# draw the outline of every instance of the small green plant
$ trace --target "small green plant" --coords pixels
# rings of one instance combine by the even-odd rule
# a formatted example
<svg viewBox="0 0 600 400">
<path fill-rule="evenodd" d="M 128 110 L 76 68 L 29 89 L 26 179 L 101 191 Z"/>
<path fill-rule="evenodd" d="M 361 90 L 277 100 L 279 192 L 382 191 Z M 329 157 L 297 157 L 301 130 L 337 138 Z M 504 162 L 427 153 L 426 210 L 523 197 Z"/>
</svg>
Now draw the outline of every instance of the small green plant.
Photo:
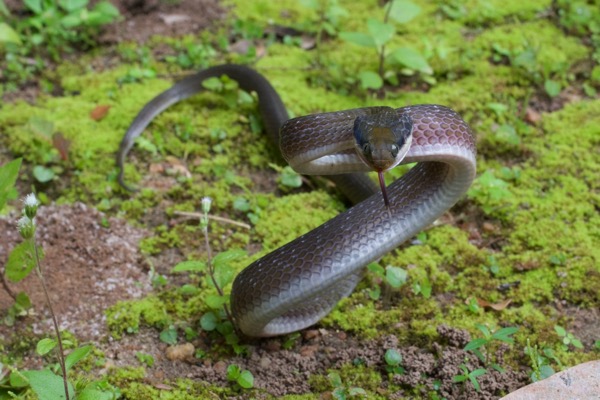
<svg viewBox="0 0 600 400">
<path fill-rule="evenodd" d="M 241 369 L 238 365 L 232 364 L 227 367 L 226 375 L 228 381 L 233 382 L 236 387 L 244 389 L 251 389 L 254 385 L 254 377 L 250 371 Z"/>
<path fill-rule="evenodd" d="M 303 182 L 302 176 L 295 171 L 294 171 L 292 167 L 288 165 L 289 166 L 282 167 L 275 164 L 268 165 L 280 174 L 277 180 L 280 188 L 285 191 L 289 191 L 289 189 L 295 189 L 301 187 Z"/>
<path fill-rule="evenodd" d="M 477 380 L 478 377 L 483 375 L 487 373 L 487 370 L 482 368 L 476 369 L 470 372 L 464 363 L 459 366 L 459 367 L 463 373 L 453 377 L 453 382 L 458 383 L 470 381 L 474 388 L 479 392 L 480 388 L 479 382 Z"/>
<path fill-rule="evenodd" d="M 54 311 L 41 264 L 43 253 L 36 240 L 36 216 L 40 204 L 35 194 L 29 194 L 24 201 L 23 216 L 19 219 L 17 226 L 23 241 L 13 249 L 9 255 L 4 274 L 11 282 L 18 282 L 26 278 L 33 270 L 40 281 L 47 306 L 49 310 L 54 329 L 55 338 L 43 338 L 36 344 L 36 351 L 38 355 L 45 356 L 56 349 L 58 357 L 58 365 L 48 367 L 42 370 L 32 370 L 18 371 L 12 368 L 7 384 L 18 391 L 29 388 L 41 399 L 65 398 L 67 400 L 74 398 L 91 398 L 99 395 L 103 396 L 107 393 L 99 389 L 101 383 L 95 382 L 82 388 L 78 385 L 73 385 L 68 378 L 68 373 L 74 365 L 90 354 L 92 350 L 91 345 L 75 348 L 66 356 L 65 349 L 73 344 L 70 340 L 63 340 L 58 321 L 58 317 Z M 0 169 L 0 209 L 3 208 L 5 199 L 2 194 L 8 186 L 14 185 L 15 175 L 21 160 L 7 164 Z M 0 378 L 1 385 L 4 378 Z"/>
<path fill-rule="evenodd" d="M 345 400 L 349 398 L 359 397 L 366 398 L 367 394 L 365 390 L 361 388 L 357 387 L 349 387 L 343 384 L 342 380 L 339 374 L 335 372 L 328 373 L 329 380 L 333 388 L 332 395 L 334 399 L 339 400 Z"/>
<path fill-rule="evenodd" d="M 282 344 L 282 348 L 288 350 L 289 350 L 299 341 L 297 340 L 301 338 L 301 334 L 299 332 L 295 332 L 286 336 L 285 340 Z"/>
<path fill-rule="evenodd" d="M 562 340 L 562 346 L 565 351 L 569 350 L 569 345 L 579 349 L 583 349 L 584 347 L 581 341 L 577 338 L 571 333 L 566 331 L 562 326 L 557 325 L 553 326 L 555 331 Z"/>
<path fill-rule="evenodd" d="M 387 303 L 391 295 L 391 291 L 399 288 L 406 283 L 408 276 L 406 270 L 398 267 L 391 266 L 383 267 L 376 263 L 370 263 L 367 268 L 375 276 L 375 284 L 369 291 L 369 296 L 374 300 L 380 299 L 382 292 L 382 287 L 381 283 L 383 283 L 383 289 L 384 299 Z"/>
<path fill-rule="evenodd" d="M 481 361 L 487 365 L 489 361 L 487 355 L 491 352 L 487 351 L 485 357 L 482 352 L 483 348 L 495 342 L 501 342 L 509 344 L 513 344 L 515 340 L 511 337 L 518 331 L 518 327 L 508 327 L 499 329 L 492 333 L 489 328 L 484 325 L 478 324 L 475 326 L 483 333 L 484 337 L 471 340 L 465 347 L 464 350 L 473 352 Z M 492 362 L 489 366 L 503 373 L 503 369 L 497 364 Z"/>
<path fill-rule="evenodd" d="M 7 18 L 7 22 L 0 24 L 0 54 L 4 54 L 4 60 L 0 65 L 5 72 L 4 77 L 7 82 L 23 82 L 31 78 L 35 73 L 43 71 L 47 64 L 43 60 L 46 56 L 55 61 L 59 61 L 63 53 L 71 51 L 76 47 L 90 47 L 96 43 L 94 39 L 102 26 L 114 21 L 119 17 L 119 11 L 107 0 L 96 2 L 92 8 L 88 8 L 89 0 L 24 0 L 23 5 L 32 14 L 22 19 L 11 18 L 3 1 L 0 1 L 0 8 Z"/>
<path fill-rule="evenodd" d="M 396 374 L 404 374 L 405 370 L 401 365 L 402 361 L 402 356 L 397 350 L 393 349 L 388 349 L 384 355 L 384 359 L 386 363 L 386 369 L 389 373 Z"/>
<path fill-rule="evenodd" d="M 238 249 L 233 249 L 216 254 L 213 258 L 208 236 L 209 216 L 212 200 L 205 196 L 202 200 L 202 215 L 200 219 L 200 226 L 204 236 L 207 255 L 207 262 L 195 261 L 187 261 L 177 264 L 171 272 L 182 272 L 205 273 L 207 285 L 215 289 L 216 293 L 207 295 L 205 301 L 210 310 L 200 317 L 200 325 L 203 330 L 210 332 L 215 331 L 225 338 L 226 343 L 230 345 L 236 354 L 246 353 L 247 347 L 241 344 L 228 308 L 229 296 L 224 293 L 223 288 L 232 282 L 235 271 L 231 268 L 230 263 L 235 260 L 246 255 L 245 251 Z"/>
<path fill-rule="evenodd" d="M 431 297 L 432 291 L 432 284 L 428 276 L 425 276 L 422 280 L 414 282 L 412 285 L 413 293 L 417 295 L 421 295 L 425 298 L 427 299 Z"/>
<path fill-rule="evenodd" d="M 155 361 L 153 356 L 152 355 L 140 352 L 136 352 L 136 357 L 140 362 L 148 367 L 152 367 L 153 366 Z"/>
<path fill-rule="evenodd" d="M 530 378 L 533 383 L 547 378 L 551 376 L 555 373 L 554 369 L 550 366 L 550 360 L 554 360 L 559 366 L 563 366 L 555 355 L 553 350 L 549 348 L 544 348 L 541 353 L 537 345 L 531 346 L 529 339 L 527 339 L 527 343 L 524 353 L 529 356 L 532 369 L 532 372 Z"/>
<path fill-rule="evenodd" d="M 391 19 L 398 24 L 406 24 L 421 13 L 420 7 L 408 0 L 397 0 L 388 2 L 385 7 L 385 14 L 383 21 L 371 18 L 367 22 L 367 32 L 340 32 L 339 37 L 345 41 L 360 46 L 374 49 L 379 59 L 377 72 L 370 70 L 361 70 L 358 74 L 362 89 L 382 89 L 385 79 L 396 85 L 398 68 L 403 75 L 413 75 L 419 72 L 423 80 L 431 84 L 435 82 L 432 69 L 423 55 L 412 47 L 401 47 L 390 50 L 386 48 L 396 33 L 396 26 L 388 21 Z M 386 62 L 390 65 L 390 70 L 386 70 Z"/>
<path fill-rule="evenodd" d="M 508 183 L 502 179 L 496 177 L 493 170 L 486 170 L 483 174 L 478 177 L 467 193 L 468 197 L 476 201 L 481 207 L 484 212 L 489 215 L 493 215 L 501 211 L 509 199 L 513 197 L 513 196 L 508 187 Z"/>
</svg>

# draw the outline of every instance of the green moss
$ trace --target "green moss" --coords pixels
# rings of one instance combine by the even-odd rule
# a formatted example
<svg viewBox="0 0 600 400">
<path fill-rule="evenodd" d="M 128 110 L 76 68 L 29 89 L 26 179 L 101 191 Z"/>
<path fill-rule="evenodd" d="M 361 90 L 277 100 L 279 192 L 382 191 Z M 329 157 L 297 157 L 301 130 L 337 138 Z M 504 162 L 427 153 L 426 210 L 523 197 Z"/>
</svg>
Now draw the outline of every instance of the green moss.
<svg viewBox="0 0 600 400">
<path fill-rule="evenodd" d="M 169 323 L 169 318 L 164 304 L 155 296 L 149 296 L 141 300 L 121 301 L 110 307 L 105 311 L 107 318 L 107 325 L 113 337 L 120 338 L 123 333 L 134 333 L 138 331 L 141 324 L 144 323 L 151 326 L 162 327 Z"/>
<path fill-rule="evenodd" d="M 527 51 L 531 54 L 519 62 L 525 68 L 540 72 L 544 77 L 554 73 L 566 73 L 572 66 L 588 57 L 590 52 L 578 39 L 562 35 L 561 30 L 545 19 L 532 22 L 501 25 L 486 30 L 476 37 L 470 45 L 476 58 L 491 57 L 494 53 L 494 48 L 508 51 L 512 56 L 509 61 L 514 64 L 516 57 Z"/>
<path fill-rule="evenodd" d="M 488 0 L 486 1 L 472 0 L 457 2 L 445 6 L 448 11 L 448 15 L 466 24 L 475 26 L 484 25 L 497 24 L 506 21 L 518 20 L 522 21 L 536 18 L 542 12 L 551 7 L 551 0 L 539 0 L 524 2 L 517 0 Z"/>
<path fill-rule="evenodd" d="M 259 236 L 264 249 L 272 250 L 296 238 L 330 219 L 342 210 L 342 204 L 323 191 L 314 191 L 310 193 L 303 193 L 277 198 L 264 211 L 255 227 L 256 232 Z"/>
</svg>

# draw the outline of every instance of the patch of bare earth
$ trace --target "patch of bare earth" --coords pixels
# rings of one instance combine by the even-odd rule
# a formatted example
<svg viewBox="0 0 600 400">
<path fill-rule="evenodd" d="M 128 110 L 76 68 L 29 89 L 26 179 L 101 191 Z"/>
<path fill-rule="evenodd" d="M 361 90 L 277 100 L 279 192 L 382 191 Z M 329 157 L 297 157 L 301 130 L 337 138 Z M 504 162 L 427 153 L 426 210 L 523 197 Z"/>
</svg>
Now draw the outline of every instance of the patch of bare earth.
<svg viewBox="0 0 600 400">
<path fill-rule="evenodd" d="M 148 233 L 144 230 L 132 227 L 123 220 L 115 218 L 107 218 L 108 226 L 103 226 L 103 214 L 81 203 L 68 206 L 58 206 L 40 207 L 37 218 L 38 229 L 37 236 L 38 244 L 45 250 L 42 265 L 54 310 L 58 314 L 61 328 L 75 334 L 79 340 L 96 342 L 106 339 L 107 333 L 104 310 L 118 301 L 139 298 L 148 293 L 151 289 L 144 262 L 138 251 L 139 240 Z M 29 295 L 34 306 L 31 315 L 19 319 L 13 328 L 0 323 L 0 337 L 4 343 L 20 331 L 25 331 L 31 326 L 35 334 L 54 335 L 40 281 L 34 272 L 18 283 L 8 282 L 8 287 L 13 294 L 23 291 Z M 21 240 L 16 228 L 17 216 L 0 218 L 0 265 L 4 265 L 10 252 Z M 0 290 L 0 310 L 7 310 L 14 301 L 6 290 Z"/>
</svg>

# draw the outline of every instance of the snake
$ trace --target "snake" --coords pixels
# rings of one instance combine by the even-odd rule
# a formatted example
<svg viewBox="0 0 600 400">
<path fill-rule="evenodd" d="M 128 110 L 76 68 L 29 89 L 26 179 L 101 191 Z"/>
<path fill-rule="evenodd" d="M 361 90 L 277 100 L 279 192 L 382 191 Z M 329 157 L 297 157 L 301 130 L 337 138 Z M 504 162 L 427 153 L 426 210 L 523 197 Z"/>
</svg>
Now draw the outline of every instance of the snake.
<svg viewBox="0 0 600 400">
<path fill-rule="evenodd" d="M 318 227 L 269 253 L 246 267 L 236 276 L 231 289 L 230 306 L 235 325 L 242 333 L 250 337 L 270 337 L 298 331 L 315 324 L 328 314 L 342 298 L 349 296 L 363 277 L 366 265 L 378 260 L 430 225 L 458 201 L 470 187 L 476 175 L 476 143 L 472 130 L 458 113 L 447 107 L 435 104 L 410 105 L 398 108 L 379 106 L 320 113 L 290 119 L 280 96 L 268 80 L 253 68 L 234 64 L 225 64 L 207 68 L 180 80 L 146 104 L 134 119 L 123 137 L 117 155 L 118 181 L 125 189 L 132 190 L 124 181 L 124 166 L 127 155 L 135 141 L 156 116 L 170 106 L 204 90 L 203 82 L 209 78 L 226 76 L 238 82 L 240 89 L 256 93 L 265 131 L 293 169 L 304 175 L 326 175 L 353 205 Z M 382 174 L 397 164 L 415 164 L 387 187 L 384 202 L 375 182 L 365 173 L 372 171 L 378 172 L 381 188 L 385 187 L 381 179 Z"/>
</svg>

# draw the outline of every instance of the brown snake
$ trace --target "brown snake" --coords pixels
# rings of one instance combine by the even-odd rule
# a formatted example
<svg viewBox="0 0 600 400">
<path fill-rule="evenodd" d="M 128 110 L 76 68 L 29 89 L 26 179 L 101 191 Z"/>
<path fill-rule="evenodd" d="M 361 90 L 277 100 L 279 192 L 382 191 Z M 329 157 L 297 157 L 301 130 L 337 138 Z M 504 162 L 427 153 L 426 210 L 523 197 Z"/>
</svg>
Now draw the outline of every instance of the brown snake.
<svg viewBox="0 0 600 400">
<path fill-rule="evenodd" d="M 244 269 L 234 280 L 231 295 L 231 308 L 237 327 L 248 336 L 273 336 L 300 330 L 317 322 L 328 313 L 340 299 L 350 294 L 361 278 L 365 266 L 394 249 L 437 219 L 465 193 L 474 179 L 476 168 L 476 151 L 474 138 L 470 128 L 457 113 L 446 107 L 437 105 L 419 105 L 400 108 L 374 107 L 311 115 L 290 120 L 279 95 L 264 77 L 250 68 L 236 65 L 222 65 L 204 70 L 180 81 L 145 105 L 130 126 L 121 143 L 117 158 L 120 184 L 127 188 L 123 181 L 123 167 L 125 158 L 133 143 L 155 116 L 171 105 L 203 90 L 202 83 L 206 78 L 226 75 L 237 81 L 242 89 L 256 92 L 266 131 L 275 143 L 279 143 L 283 155 L 294 169 L 303 174 L 329 175 L 340 190 L 356 205 L 310 232 L 275 250 Z M 378 164 L 379 141 L 385 142 L 398 163 L 418 163 L 388 187 L 389 207 L 385 206 L 375 186 L 363 172 L 385 170 L 390 166 Z M 391 145 L 387 142 L 388 136 L 393 137 Z M 398 131 L 387 124 L 398 125 Z"/>
</svg>

